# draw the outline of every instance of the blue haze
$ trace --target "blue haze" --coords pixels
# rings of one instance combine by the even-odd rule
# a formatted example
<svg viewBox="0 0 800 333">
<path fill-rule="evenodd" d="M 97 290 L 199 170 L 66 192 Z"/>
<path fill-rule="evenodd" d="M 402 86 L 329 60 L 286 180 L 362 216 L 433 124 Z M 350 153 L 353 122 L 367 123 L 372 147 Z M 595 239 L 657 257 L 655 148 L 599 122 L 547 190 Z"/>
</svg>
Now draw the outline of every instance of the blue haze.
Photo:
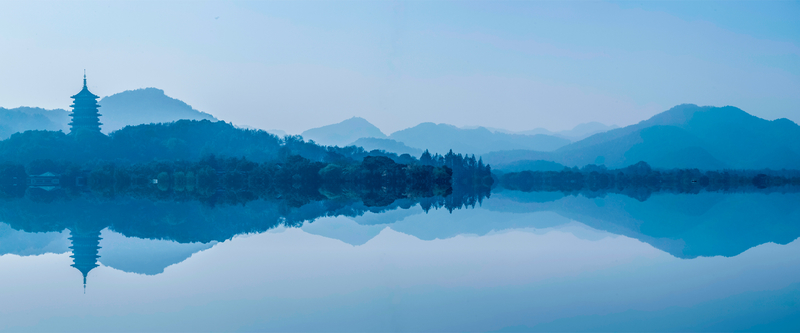
<svg viewBox="0 0 800 333">
<path fill-rule="evenodd" d="M 90 89 L 101 96 L 143 87 L 157 87 L 200 110 L 241 126 L 286 130 L 293 134 L 360 115 L 388 134 L 426 121 L 464 126 L 478 125 L 521 131 L 542 127 L 560 131 L 588 121 L 626 126 L 682 103 L 719 106 L 733 105 L 768 120 L 784 117 L 800 122 L 800 22 L 800 5 L 797 1 L 745 2 L 455 2 L 164 2 L 52 2 L 45 6 L 23 2 L 0 3 L 0 42 L 7 51 L 0 54 L 0 74 L 6 79 L 0 85 L 0 107 L 37 106 L 49 109 L 66 108 L 83 68 L 89 70 Z"/>
</svg>

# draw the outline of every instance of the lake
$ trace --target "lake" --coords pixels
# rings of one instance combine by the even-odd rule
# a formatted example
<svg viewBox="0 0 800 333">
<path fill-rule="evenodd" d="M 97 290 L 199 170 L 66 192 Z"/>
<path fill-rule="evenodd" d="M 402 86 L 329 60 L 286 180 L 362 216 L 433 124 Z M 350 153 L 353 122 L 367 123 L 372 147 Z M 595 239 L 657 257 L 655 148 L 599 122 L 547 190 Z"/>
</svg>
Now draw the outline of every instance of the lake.
<svg viewBox="0 0 800 333">
<path fill-rule="evenodd" d="M 196 202 L 167 202 L 130 198 L 83 198 L 40 202 L 21 198 L 0 203 L 0 331 L 398 331 L 429 332 L 625 331 L 800 331 L 800 193 L 749 193 L 701 192 L 697 194 L 655 193 L 643 201 L 616 193 L 592 198 L 555 192 L 524 192 L 500 190 L 472 205 L 454 209 L 401 199 L 384 208 L 366 207 L 359 203 L 314 202 L 296 208 L 259 200 L 240 205 L 209 205 Z"/>
</svg>

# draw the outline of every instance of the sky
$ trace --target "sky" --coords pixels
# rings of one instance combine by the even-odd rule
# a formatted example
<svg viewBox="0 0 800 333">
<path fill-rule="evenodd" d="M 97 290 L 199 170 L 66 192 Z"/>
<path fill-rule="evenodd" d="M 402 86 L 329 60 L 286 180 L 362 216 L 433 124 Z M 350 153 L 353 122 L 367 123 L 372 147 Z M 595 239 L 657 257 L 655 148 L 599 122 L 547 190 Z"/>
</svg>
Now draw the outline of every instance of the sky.
<svg viewBox="0 0 800 333">
<path fill-rule="evenodd" d="M 28 106 L 69 109 L 71 95 L 80 90 L 85 68 L 91 92 L 102 97 L 137 88 L 156 87 L 202 111 L 234 124 L 297 133 L 360 115 L 388 134 L 424 122 L 447 123 L 459 126 L 484 126 L 519 131 L 542 127 L 561 131 L 589 121 L 626 126 L 683 103 L 718 106 L 733 105 L 764 119 L 786 118 L 800 122 L 800 1 L 624 1 L 512 1 L 446 1 L 202 2 L 158 1 L 70 2 L 1 1 L 0 10 L 0 107 Z"/>
</svg>

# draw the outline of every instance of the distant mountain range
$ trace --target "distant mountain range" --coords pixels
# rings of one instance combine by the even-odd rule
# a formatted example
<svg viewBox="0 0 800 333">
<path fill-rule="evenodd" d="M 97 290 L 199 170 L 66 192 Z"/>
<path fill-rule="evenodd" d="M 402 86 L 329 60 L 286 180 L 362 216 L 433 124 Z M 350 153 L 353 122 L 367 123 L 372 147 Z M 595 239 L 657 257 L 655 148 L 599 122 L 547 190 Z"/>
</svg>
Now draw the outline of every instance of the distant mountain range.
<svg viewBox="0 0 800 333">
<path fill-rule="evenodd" d="M 313 140 L 318 144 L 332 146 L 338 146 L 343 147 L 348 145 L 361 138 L 386 138 L 386 135 L 378 128 L 364 119 L 359 117 L 354 117 L 338 123 L 310 129 L 303 132 L 301 135 L 305 140 Z"/>
<path fill-rule="evenodd" d="M 493 132 L 511 134 L 532 135 L 541 134 L 559 137 L 573 141 L 578 141 L 595 134 L 618 128 L 616 125 L 609 126 L 598 122 L 590 122 L 577 125 L 573 129 L 555 132 L 542 128 L 538 128 L 531 130 L 515 132 L 501 129 L 486 127 L 488 129 Z M 468 129 L 474 129 L 479 128 L 479 126 L 465 128 Z"/>
<path fill-rule="evenodd" d="M 451 149 L 457 153 L 479 155 L 502 150 L 521 150 L 552 151 L 570 143 L 571 138 L 579 137 L 611 128 L 598 123 L 583 124 L 570 131 L 552 132 L 542 129 L 516 133 L 498 129 L 476 128 L 460 128 L 445 124 L 424 123 L 395 133 L 389 136 L 363 118 L 354 117 L 336 124 L 310 129 L 302 133 L 303 138 L 323 145 L 340 146 L 357 145 L 369 151 L 376 149 L 399 154 L 408 154 L 419 157 L 426 148 L 433 153 L 445 154 Z M 186 103 L 168 96 L 161 90 L 153 87 L 126 91 L 103 98 L 99 101 L 103 133 L 109 133 L 130 125 L 171 122 L 181 119 L 206 120 L 217 121 L 212 115 L 196 110 Z M 5 139 L 14 133 L 29 130 L 48 130 L 69 132 L 70 112 L 62 109 L 50 110 L 22 107 L 14 109 L 0 109 L 0 139 Z M 278 130 L 267 131 L 283 137 L 285 132 Z"/>
<path fill-rule="evenodd" d="M 373 138 L 361 138 L 348 145 L 363 147 L 366 151 L 371 151 L 376 149 L 399 154 L 408 154 L 412 156 L 418 157 L 423 154 L 423 150 L 421 149 L 410 147 L 401 142 L 391 139 L 377 138 L 371 137 Z"/>
<path fill-rule="evenodd" d="M 657 168 L 691 168 L 710 169 L 739 168 L 762 169 L 800 168 L 800 126 L 786 118 L 770 121 L 753 116 L 735 107 L 702 107 L 690 104 L 680 105 L 637 124 L 621 128 L 595 123 L 581 124 L 568 131 L 552 132 L 541 128 L 522 132 L 516 132 L 482 127 L 472 128 L 460 128 L 446 124 L 424 123 L 387 135 L 363 118 L 354 117 L 338 123 L 308 130 L 301 134 L 304 138 L 323 145 L 340 146 L 357 145 L 369 151 L 376 149 L 393 153 L 417 156 L 427 149 L 434 153 L 445 154 L 452 149 L 456 153 L 481 155 L 485 162 L 500 170 L 520 170 L 528 167 L 549 171 L 559 164 L 570 167 L 591 164 L 603 164 L 610 168 L 618 168 L 644 161 Z M 124 91 L 99 100 L 103 132 L 107 133 L 129 125 L 175 121 L 181 119 L 218 120 L 211 115 L 194 109 L 189 105 L 166 95 L 163 90 L 152 88 Z M 5 139 L 14 133 L 32 129 L 68 132 L 69 112 L 63 109 L 47 110 L 39 108 L 21 107 L 13 109 L 0 108 L 0 139 Z M 286 132 L 273 130 L 269 132 L 281 135 Z M 549 164 L 535 161 L 555 162 Z"/>
<path fill-rule="evenodd" d="M 301 134 L 304 139 L 314 141 L 319 144 L 327 145 L 346 146 L 350 145 L 361 146 L 367 150 L 378 149 L 399 154 L 407 153 L 418 157 L 426 149 L 433 153 L 445 154 L 451 149 L 455 152 L 481 155 L 492 151 L 516 149 L 526 149 L 544 151 L 551 151 L 571 143 L 569 139 L 553 135 L 537 134 L 518 134 L 510 133 L 500 130 L 492 130 L 482 127 L 468 129 L 460 128 L 446 124 L 423 123 L 416 126 L 393 133 L 387 137 L 381 130 L 363 118 L 355 117 L 338 123 L 308 130 Z"/>
<path fill-rule="evenodd" d="M 445 124 L 425 123 L 387 135 L 362 118 L 352 118 L 340 123 L 306 131 L 303 136 L 322 144 L 351 145 L 363 146 L 366 150 L 379 149 L 389 152 L 414 154 L 427 149 L 434 153 L 445 154 L 451 150 L 458 153 L 479 155 L 496 169 L 506 171 L 517 171 L 528 169 L 547 171 L 556 169 L 563 165 L 568 167 L 595 164 L 618 168 L 644 161 L 656 168 L 697 168 L 706 170 L 732 168 L 745 169 L 795 169 L 800 168 L 800 126 L 787 119 L 769 121 L 753 116 L 735 107 L 702 107 L 690 104 L 680 105 L 637 124 L 621 128 L 595 123 L 582 124 L 569 131 L 555 132 L 539 129 L 514 133 L 498 129 L 478 128 L 460 128 Z M 568 138 L 583 138 L 572 143 Z"/>
<path fill-rule="evenodd" d="M 156 88 L 145 88 L 123 92 L 102 98 L 99 102 L 102 126 L 100 127 L 104 133 L 109 133 L 129 125 L 170 122 L 182 119 L 206 120 L 217 121 L 217 119 L 209 114 L 194 109 L 189 105 L 179 100 L 165 95 L 164 91 Z M 10 109 L 0 108 L 0 140 L 6 139 L 15 133 L 30 130 L 44 130 L 69 132 L 70 111 L 59 109 L 48 110 L 40 108 L 24 107 Z"/>
<path fill-rule="evenodd" d="M 483 155 L 484 161 L 496 166 L 500 166 L 526 160 L 532 161 L 539 160 L 551 161 L 570 166 L 581 166 L 589 164 L 603 164 L 610 168 L 622 167 L 644 161 L 654 167 L 716 169 L 730 168 L 745 169 L 765 169 L 800 168 L 800 126 L 788 119 L 766 120 L 751 115 L 735 107 L 701 107 L 690 104 L 680 105 L 637 124 L 593 135 L 585 139 L 565 146 L 551 152 L 528 150 L 497 151 Z"/>
<path fill-rule="evenodd" d="M 480 155 L 499 150 L 526 149 L 541 151 L 551 151 L 571 143 L 567 139 L 541 134 L 532 135 L 510 134 L 498 132 L 494 132 L 482 127 L 474 129 L 463 129 L 447 124 L 422 123 L 414 127 L 399 131 L 392 134 L 388 137 L 412 147 L 422 149 L 429 149 L 431 153 L 446 154 L 451 148 L 454 152 Z"/>
<path fill-rule="evenodd" d="M 0 140 L 3 140 L 15 133 L 34 129 L 38 130 L 63 131 L 68 132 L 69 128 L 68 124 L 70 120 L 68 111 L 61 109 L 48 110 L 40 108 L 24 107 L 20 107 L 12 109 L 0 108 Z"/>
</svg>

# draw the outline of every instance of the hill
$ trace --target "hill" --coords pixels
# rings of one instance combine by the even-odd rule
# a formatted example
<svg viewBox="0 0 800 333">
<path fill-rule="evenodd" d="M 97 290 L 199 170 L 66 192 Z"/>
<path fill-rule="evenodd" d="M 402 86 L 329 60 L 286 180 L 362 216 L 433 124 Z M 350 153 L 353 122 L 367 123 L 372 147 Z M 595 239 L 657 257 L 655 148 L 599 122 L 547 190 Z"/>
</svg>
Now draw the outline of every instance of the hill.
<svg viewBox="0 0 800 333">
<path fill-rule="evenodd" d="M 800 168 L 800 126 L 787 119 L 767 120 L 753 116 L 735 107 L 701 107 L 685 103 L 637 124 L 593 135 L 585 139 L 549 152 L 529 150 L 516 150 L 495 152 L 482 156 L 487 163 L 506 164 L 521 160 L 547 160 L 570 166 L 580 166 L 588 164 L 604 164 L 610 168 L 624 167 L 642 160 L 657 168 L 689 168 L 712 169 L 732 168 L 743 169 L 795 169 Z"/>
<path fill-rule="evenodd" d="M 317 143 L 322 145 L 337 146 L 343 147 L 361 138 L 386 138 L 386 135 L 379 129 L 364 119 L 359 117 L 354 117 L 335 124 L 333 124 L 311 129 L 305 131 L 300 135 L 307 140 L 312 140 Z"/>
<path fill-rule="evenodd" d="M 11 109 L 0 108 L 0 140 L 3 140 L 18 132 L 23 132 L 27 130 L 39 130 L 62 131 L 69 132 L 69 112 L 62 109 L 47 110 L 41 108 L 23 107 Z"/>
<path fill-rule="evenodd" d="M 364 148 L 367 151 L 371 151 L 376 149 L 398 154 L 398 155 L 409 154 L 412 156 L 418 157 L 422 155 L 423 151 L 420 149 L 409 147 L 402 143 L 391 139 L 385 139 L 372 137 L 370 138 L 361 138 L 348 145 L 351 146 L 356 146 Z"/>
<path fill-rule="evenodd" d="M 217 119 L 209 114 L 194 109 L 184 102 L 166 95 L 163 90 L 155 88 L 145 88 L 126 91 L 102 98 L 99 102 L 101 115 L 102 129 L 104 133 L 109 133 L 129 125 L 136 125 L 154 123 L 164 123 L 176 121 L 181 119 L 218 121 Z"/>
<path fill-rule="evenodd" d="M 447 124 L 436 124 L 428 122 L 391 134 L 389 138 L 403 143 L 411 147 L 421 149 L 428 149 L 433 153 L 445 154 L 450 150 L 480 155 L 494 151 L 517 149 L 544 151 L 552 151 L 570 143 L 569 140 L 553 136 L 539 134 L 533 135 L 510 134 L 498 132 L 494 132 L 482 127 L 471 129 L 463 129 Z"/>
<path fill-rule="evenodd" d="M 102 132 L 109 133 L 129 125 L 173 122 L 181 119 L 217 121 L 217 119 L 209 114 L 198 111 L 182 101 L 166 96 L 162 90 L 154 88 L 146 88 L 123 92 L 102 98 L 99 102 L 102 126 Z M 29 130 L 62 131 L 69 134 L 70 111 L 59 109 L 50 110 L 32 107 L 21 107 L 12 109 L 0 108 L 0 141 L 9 138 L 12 134 Z"/>
<path fill-rule="evenodd" d="M 573 129 L 555 132 L 553 132 L 543 128 L 539 128 L 527 131 L 517 132 L 515 134 L 533 135 L 538 134 L 542 134 L 555 136 L 567 139 L 571 141 L 578 141 L 595 134 L 604 132 L 618 128 L 616 125 L 609 126 L 598 122 L 590 122 L 577 125 Z"/>
<path fill-rule="evenodd" d="M 107 135 L 99 133 L 82 133 L 71 135 L 55 131 L 29 131 L 14 134 L 8 139 L 0 141 L 0 163 L 6 162 L 18 164 L 27 164 L 37 160 L 48 160 L 78 163 L 85 163 L 96 160 L 114 161 L 121 164 L 174 160 L 195 161 L 210 155 L 233 157 L 244 157 L 253 162 L 265 162 L 285 159 L 288 155 L 299 155 L 313 161 L 335 162 L 341 160 L 361 161 L 367 156 L 385 156 L 399 163 L 407 164 L 417 160 L 413 157 L 378 152 L 372 153 L 358 147 L 327 147 L 304 141 L 296 137 L 288 136 L 282 139 L 261 130 L 250 130 L 238 128 L 229 123 L 191 120 L 181 120 L 170 123 L 146 124 L 126 127 Z"/>
</svg>

